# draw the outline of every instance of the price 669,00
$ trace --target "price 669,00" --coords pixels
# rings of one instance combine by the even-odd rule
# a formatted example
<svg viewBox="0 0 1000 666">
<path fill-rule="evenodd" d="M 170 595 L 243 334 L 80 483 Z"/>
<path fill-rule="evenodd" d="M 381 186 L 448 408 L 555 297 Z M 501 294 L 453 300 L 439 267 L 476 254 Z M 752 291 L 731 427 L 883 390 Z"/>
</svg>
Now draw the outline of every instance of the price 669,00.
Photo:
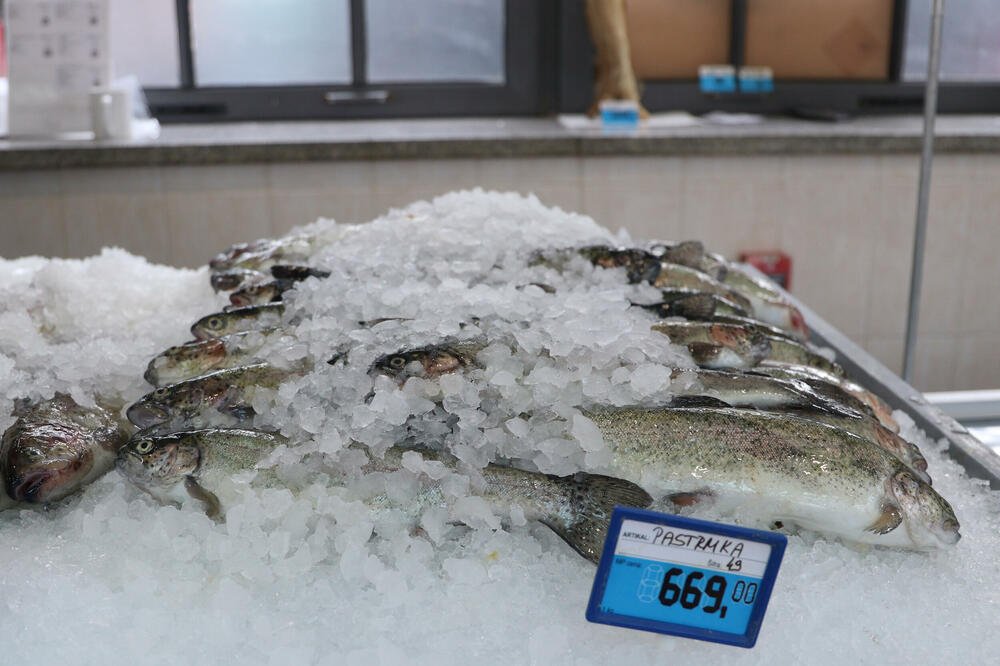
<svg viewBox="0 0 1000 666">
<path fill-rule="evenodd" d="M 691 610 L 699 607 L 704 596 L 712 601 L 701 608 L 703 612 L 710 614 L 718 613 L 720 618 L 725 618 L 727 610 L 726 602 L 727 582 L 726 577 L 719 575 L 712 575 L 704 583 L 704 589 L 700 588 L 698 584 L 705 576 L 701 571 L 691 571 L 681 582 L 673 580 L 684 573 L 682 569 L 674 567 L 666 571 L 659 593 L 659 603 L 669 607 L 679 602 L 684 609 Z M 752 605 L 756 599 L 758 588 L 757 583 L 740 580 L 733 587 L 730 598 L 733 602 Z"/>
</svg>

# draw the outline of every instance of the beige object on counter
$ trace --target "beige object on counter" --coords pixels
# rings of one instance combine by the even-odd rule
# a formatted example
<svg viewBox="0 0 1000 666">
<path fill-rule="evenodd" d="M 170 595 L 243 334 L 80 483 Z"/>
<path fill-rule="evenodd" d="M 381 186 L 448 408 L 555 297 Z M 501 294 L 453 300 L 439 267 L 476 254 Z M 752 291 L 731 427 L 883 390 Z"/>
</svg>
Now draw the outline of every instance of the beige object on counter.
<svg viewBox="0 0 1000 666">
<path fill-rule="evenodd" d="M 596 51 L 595 62 L 595 90 L 594 101 L 588 111 L 588 115 L 595 115 L 602 100 L 627 100 L 636 102 L 639 106 L 641 117 L 648 118 L 648 113 L 641 104 L 637 80 L 632 67 L 626 23 L 625 0 L 587 0 L 586 5 L 587 22 Z"/>
</svg>

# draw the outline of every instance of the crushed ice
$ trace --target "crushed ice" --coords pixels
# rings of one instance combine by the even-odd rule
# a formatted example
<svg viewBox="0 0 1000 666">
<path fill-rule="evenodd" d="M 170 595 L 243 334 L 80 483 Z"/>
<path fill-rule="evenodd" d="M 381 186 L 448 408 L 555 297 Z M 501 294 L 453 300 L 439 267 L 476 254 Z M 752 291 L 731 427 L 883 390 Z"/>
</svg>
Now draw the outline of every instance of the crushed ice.
<svg viewBox="0 0 1000 666">
<path fill-rule="evenodd" d="M 517 514 L 497 516 L 473 493 L 477 470 L 493 459 L 520 459 L 544 472 L 602 471 L 609 455 L 600 435 L 578 409 L 587 403 L 628 404 L 659 402 L 691 380 L 684 372 L 671 380 L 670 368 L 692 366 L 687 354 L 648 329 L 650 319 L 627 304 L 657 297 L 648 287 L 624 285 L 621 274 L 574 261 L 566 275 L 527 262 L 531 249 L 574 244 L 629 241 L 581 217 L 511 194 L 471 192 L 420 202 L 359 227 L 312 226 L 341 239 L 325 248 L 311 262 L 333 272 L 326 280 L 309 279 L 287 294 L 289 320 L 305 314 L 294 335 L 265 349 L 275 363 L 314 359 L 315 370 L 255 397 L 259 424 L 279 429 L 294 441 L 269 460 L 290 488 L 249 486 L 249 478 L 236 478 L 224 525 L 215 524 L 193 507 L 160 507 L 111 473 L 52 511 L 10 511 L 0 516 L 0 591 L 6 663 L 340 664 L 405 663 L 636 663 L 722 659 L 732 663 L 988 663 L 1000 650 L 995 620 L 1000 604 L 998 499 L 907 424 L 906 434 L 921 442 L 938 489 L 954 504 L 965 538 L 952 550 L 926 554 L 854 548 L 810 536 L 792 537 L 757 648 L 745 651 L 589 624 L 582 618 L 594 570 L 549 531 Z M 141 374 L 152 355 L 187 338 L 187 326 L 222 303 L 208 286 L 208 273 L 155 266 L 119 250 L 82 261 L 27 259 L 0 262 L 0 401 L 68 391 L 81 403 L 98 394 L 131 400 L 147 390 Z M 402 385 L 366 373 L 376 357 L 442 340 L 490 340 L 467 371 L 435 380 L 411 378 Z M 364 455 L 345 447 L 354 439 L 381 451 L 403 437 L 448 447 L 464 464 L 458 473 L 409 453 L 400 472 L 373 478 L 359 476 Z M 384 491 L 405 504 L 431 479 L 453 503 L 414 514 L 370 501 Z M 350 483 L 334 486 L 315 473 L 327 466 L 333 460 Z M 357 322 L 399 317 L 366 328 Z M 12 421 L 3 410 L 0 429 Z M 346 351 L 333 366 L 324 361 Z"/>
</svg>

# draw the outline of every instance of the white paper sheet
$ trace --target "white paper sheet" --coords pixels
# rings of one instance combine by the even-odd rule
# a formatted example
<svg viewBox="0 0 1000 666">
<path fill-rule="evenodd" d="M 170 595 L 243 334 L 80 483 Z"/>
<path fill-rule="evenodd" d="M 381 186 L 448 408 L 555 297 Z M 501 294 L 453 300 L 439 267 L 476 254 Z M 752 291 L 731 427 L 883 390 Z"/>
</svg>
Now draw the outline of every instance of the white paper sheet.
<svg viewBox="0 0 1000 666">
<path fill-rule="evenodd" d="M 51 136 L 69 132 L 88 131 L 90 127 L 88 96 L 93 87 L 107 85 L 111 75 L 108 51 L 108 0 L 5 0 L 9 78 L 9 128 L 11 136 Z"/>
</svg>

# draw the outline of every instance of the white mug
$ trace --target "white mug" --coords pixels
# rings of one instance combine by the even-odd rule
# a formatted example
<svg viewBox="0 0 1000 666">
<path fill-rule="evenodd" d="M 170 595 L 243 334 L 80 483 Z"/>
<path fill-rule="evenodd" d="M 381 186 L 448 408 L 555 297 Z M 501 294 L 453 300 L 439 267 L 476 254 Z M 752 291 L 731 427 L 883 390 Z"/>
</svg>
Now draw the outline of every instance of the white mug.
<svg viewBox="0 0 1000 666">
<path fill-rule="evenodd" d="M 130 140 L 132 135 L 132 123 L 133 107 L 131 90 L 126 88 L 94 88 L 90 94 L 90 111 L 92 128 L 96 140 Z"/>
</svg>

